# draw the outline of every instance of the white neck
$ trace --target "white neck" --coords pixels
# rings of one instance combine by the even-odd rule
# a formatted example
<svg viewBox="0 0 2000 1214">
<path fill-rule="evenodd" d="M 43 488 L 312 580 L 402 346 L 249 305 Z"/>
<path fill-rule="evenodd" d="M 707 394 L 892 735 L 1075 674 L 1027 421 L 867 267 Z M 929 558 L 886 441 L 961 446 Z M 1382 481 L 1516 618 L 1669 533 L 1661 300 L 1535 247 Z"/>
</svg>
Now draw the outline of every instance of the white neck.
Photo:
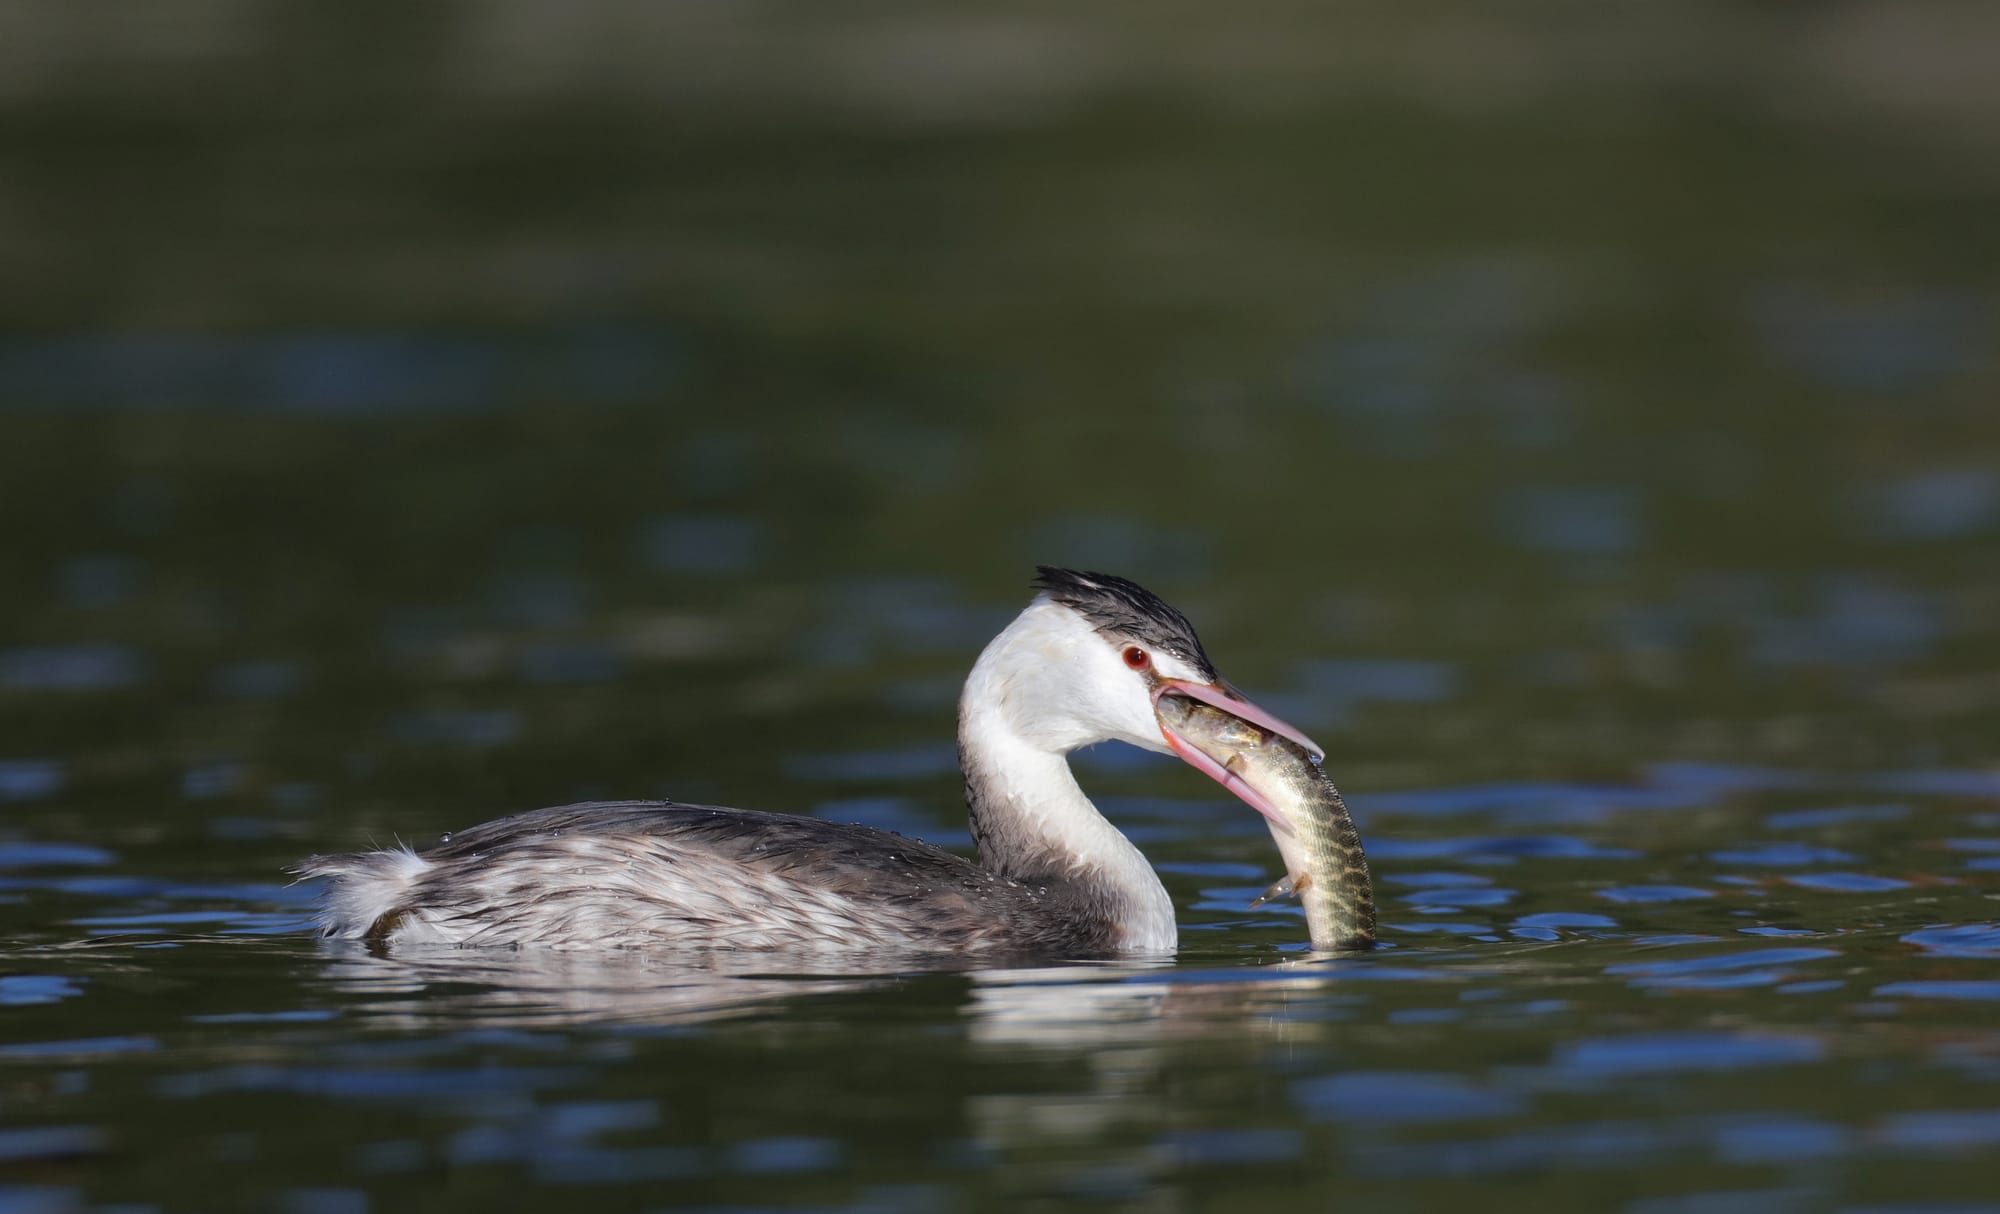
<svg viewBox="0 0 2000 1214">
<path fill-rule="evenodd" d="M 1011 718 L 1007 699 L 1018 665 L 1014 644 L 1023 638 L 1012 626 L 990 644 L 975 665 L 961 698 L 959 741 L 972 829 L 985 868 L 1022 881 L 1058 881 L 1073 885 L 1111 918 L 1121 949 L 1167 951 L 1177 944 L 1174 908 L 1160 880 L 1142 853 L 1098 811 L 1077 783 L 1065 758 L 1066 751 L 1027 737 Z"/>
</svg>

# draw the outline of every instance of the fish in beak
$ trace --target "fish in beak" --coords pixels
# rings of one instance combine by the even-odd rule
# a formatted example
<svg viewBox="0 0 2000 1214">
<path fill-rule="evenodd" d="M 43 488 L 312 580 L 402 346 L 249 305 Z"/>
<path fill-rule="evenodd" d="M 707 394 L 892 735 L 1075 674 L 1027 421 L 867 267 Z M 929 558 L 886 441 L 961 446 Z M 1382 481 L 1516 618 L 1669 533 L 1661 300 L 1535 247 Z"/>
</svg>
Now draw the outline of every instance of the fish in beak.
<svg viewBox="0 0 2000 1214">
<path fill-rule="evenodd" d="M 1324 757 L 1324 750 L 1294 727 L 1253 704 L 1228 682 L 1219 679 L 1214 685 L 1179 679 L 1162 679 L 1154 690 L 1153 701 L 1162 735 L 1173 751 L 1189 764 L 1209 776 L 1269 820 L 1273 828 L 1289 835 L 1295 833 L 1292 823 L 1268 797 L 1245 781 L 1234 769 L 1234 760 L 1220 761 L 1209 752 L 1223 749 L 1212 737 L 1190 738 L 1185 731 L 1191 719 L 1188 713 L 1174 711 L 1174 697 L 1205 704 L 1243 723 L 1242 737 L 1233 740 L 1237 745 L 1252 746 L 1262 744 L 1262 734 L 1273 734 L 1285 738 L 1308 753 L 1315 764 Z"/>
</svg>

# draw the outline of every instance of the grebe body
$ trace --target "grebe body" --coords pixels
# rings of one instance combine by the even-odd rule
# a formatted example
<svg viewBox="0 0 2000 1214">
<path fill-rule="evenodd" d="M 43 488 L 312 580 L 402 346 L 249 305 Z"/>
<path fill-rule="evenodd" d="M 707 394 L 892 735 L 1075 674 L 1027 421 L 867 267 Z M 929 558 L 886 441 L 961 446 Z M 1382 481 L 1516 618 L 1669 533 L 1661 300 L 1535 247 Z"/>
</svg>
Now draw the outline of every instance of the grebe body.
<svg viewBox="0 0 2000 1214">
<path fill-rule="evenodd" d="M 1171 952 L 1178 941 L 1172 902 L 1148 860 L 1089 802 L 1065 758 L 1074 749 L 1110 739 L 1188 757 L 1157 708 L 1162 696 L 1188 696 L 1278 733 L 1317 756 L 1322 752 L 1296 730 L 1263 712 L 1217 676 L 1188 620 L 1154 595 L 1119 577 L 1042 567 L 1032 603 L 978 656 L 959 702 L 959 751 L 978 862 L 890 832 L 807 817 L 657 801 L 596 802 L 537 810 L 458 831 L 421 852 L 404 848 L 310 858 L 297 871 L 325 881 L 322 933 L 385 948 L 408 944 L 598 947 L 637 945 L 738 949 L 885 949 L 899 951 L 993 951 L 1072 955 Z M 1223 782 L 1280 829 L 1290 830 L 1282 810 L 1240 781 Z"/>
</svg>

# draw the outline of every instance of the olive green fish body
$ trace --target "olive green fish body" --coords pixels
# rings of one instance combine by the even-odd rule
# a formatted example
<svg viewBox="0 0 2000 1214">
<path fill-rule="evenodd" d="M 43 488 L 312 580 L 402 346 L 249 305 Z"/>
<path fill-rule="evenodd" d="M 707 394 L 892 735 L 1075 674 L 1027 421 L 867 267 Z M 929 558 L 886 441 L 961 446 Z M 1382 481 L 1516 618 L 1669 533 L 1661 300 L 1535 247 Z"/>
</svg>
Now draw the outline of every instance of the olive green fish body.
<svg viewBox="0 0 2000 1214">
<path fill-rule="evenodd" d="M 1161 717 L 1183 741 L 1195 746 L 1278 808 L 1292 828 L 1288 831 L 1273 823 L 1271 830 L 1289 874 L 1257 901 L 1295 894 L 1301 899 L 1314 949 L 1366 947 L 1375 942 L 1376 916 L 1371 880 L 1359 834 L 1338 790 L 1310 754 L 1290 740 L 1206 704 L 1167 695 L 1160 700 Z"/>
</svg>

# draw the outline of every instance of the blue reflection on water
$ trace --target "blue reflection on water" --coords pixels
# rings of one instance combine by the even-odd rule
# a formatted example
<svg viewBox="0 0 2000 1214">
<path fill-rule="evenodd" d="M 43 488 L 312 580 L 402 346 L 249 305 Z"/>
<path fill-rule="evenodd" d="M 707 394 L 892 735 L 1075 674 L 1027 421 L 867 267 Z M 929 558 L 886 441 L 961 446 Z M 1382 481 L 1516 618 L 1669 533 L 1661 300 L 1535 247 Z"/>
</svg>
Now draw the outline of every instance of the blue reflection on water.
<svg viewBox="0 0 2000 1214">
<path fill-rule="evenodd" d="M 1445 701 L 1458 692 L 1458 674 L 1455 666 L 1440 661 L 1373 659 L 1321 659 L 1299 663 L 1295 678 L 1301 689 L 1300 694 L 1310 698 L 1315 712 L 1345 710 L 1348 706 L 1362 702 L 1429 703 Z"/>
<path fill-rule="evenodd" d="M 218 693 L 229 698 L 249 700 L 269 700 L 282 698 L 298 691 L 306 679 L 303 665 L 291 660 L 273 659 L 235 662 L 217 669 L 212 677 L 212 684 Z"/>
<path fill-rule="evenodd" d="M 1985 467 L 1931 469 L 1899 480 L 1873 493 L 1866 502 L 1866 518 L 1885 533 L 1896 538 L 1926 540 L 1955 539 L 1982 532 L 2000 524 L 2000 473 Z"/>
<path fill-rule="evenodd" d="M 1556 1069 L 1590 1077 L 1613 1077 L 1698 1070 L 1731 1070 L 1750 1067 L 1789 1065 L 1815 1061 L 1825 1055 L 1825 1045 L 1819 1038 L 1797 1035 L 1725 1032 L 1689 1031 L 1648 1033 L 1586 1039 L 1558 1046 L 1553 1064 Z"/>
<path fill-rule="evenodd" d="M 1336 1120 L 1376 1124 L 1408 1124 L 1497 1118 L 1515 1115 L 1525 1107 L 1518 1095 L 1475 1085 L 1463 1076 L 1447 1072 L 1397 1071 L 1355 1071 L 1302 1080 L 1291 1085 L 1294 1099 L 1315 1115 Z"/>
<path fill-rule="evenodd" d="M 848 579 L 835 585 L 825 595 L 824 613 L 812 628 L 800 632 L 797 644 L 802 661 L 820 666 L 861 666 L 886 654 L 950 654 L 955 658 L 978 648 L 1004 627 L 1012 615 L 1007 610 L 964 603 L 957 586 L 942 578 L 902 576 Z"/>
<path fill-rule="evenodd" d="M 1518 895 L 1516 890 L 1494 887 L 1423 888 L 1400 896 L 1400 900 L 1418 907 L 1425 913 L 1438 913 L 1460 908 L 1499 906 L 1511 901 Z"/>
<path fill-rule="evenodd" d="M 1597 821 L 1616 811 L 1672 809 L 1703 803 L 1710 793 L 1689 788 L 1545 783 L 1496 783 L 1369 794 L 1356 799 L 1356 807 L 1370 812 L 1421 815 L 1498 814 L 1508 821 Z"/>
<path fill-rule="evenodd" d="M 63 764 L 54 760 L 0 760 L 0 802 L 26 800 L 54 795 L 64 787 L 66 780 L 66 771 Z"/>
<path fill-rule="evenodd" d="M 228 336 L 110 333 L 0 341 L 0 395 L 71 408 L 250 408 L 281 412 L 368 414 L 396 411 L 455 412 L 503 407 L 555 393 L 571 405 L 642 399 L 670 390 L 680 379 L 683 359 L 676 336 L 670 331 L 609 326 L 578 328 L 538 338 L 516 333 L 493 337 L 358 331 Z"/>
<path fill-rule="evenodd" d="M 2000 980 L 1928 980 L 1891 983 L 1876 987 L 1874 993 L 1878 996 L 1957 1000 L 2000 1001 Z"/>
<path fill-rule="evenodd" d="M 1706 1191 L 1641 1199 L 1622 1206 L 1622 1214 L 1786 1214 L 1790 1211 L 1816 1209 L 1825 1202 L 1823 1192 L 1808 1188 Z"/>
<path fill-rule="evenodd" d="M 0 689 L 16 691 L 43 691 L 74 692 L 116 690 L 136 683 L 144 676 L 144 667 L 137 653 L 128 647 L 114 644 L 28 647 L 0 651 Z"/>
<path fill-rule="evenodd" d="M 1695 958 L 1623 963 L 1605 967 L 1606 974 L 1628 977 L 1632 985 L 1643 988 L 1678 989 L 1729 989 L 1776 985 L 1792 976 L 1791 968 L 1802 963 L 1839 956 L 1835 950 L 1810 948 L 1766 949 Z"/>
<path fill-rule="evenodd" d="M 61 1158 L 95 1153 L 103 1148 L 105 1136 L 96 1128 L 81 1126 L 33 1126 L 0 1129 L 0 1163 L 11 1163 L 44 1158 Z"/>
<path fill-rule="evenodd" d="M 1873 293 L 1863 298 L 1845 298 L 1811 286 L 1789 283 L 1769 285 L 1756 293 L 1750 305 L 1750 320 L 1765 344 L 1799 371 L 1835 388 L 1873 392 L 1908 392 L 1963 369 L 1982 355 L 1989 304 L 1974 294 L 1914 286 L 1894 295 Z"/>
<path fill-rule="evenodd" d="M 706 576 L 738 575 L 754 570 L 764 558 L 767 542 L 762 526 L 756 520 L 736 516 L 710 515 L 702 516 L 674 516 L 654 520 L 643 528 L 637 546 L 641 561 L 650 568 L 667 573 Z"/>
<path fill-rule="evenodd" d="M 958 772 L 958 756 L 955 744 L 936 743 L 873 751 L 858 751 L 812 755 L 808 754 L 788 755 L 781 762 L 786 775 L 800 779 L 835 780 L 904 780 L 925 778 Z"/>
<path fill-rule="evenodd" d="M 226 760 L 195 765 L 183 773 L 181 784 L 182 796 L 189 799 L 210 799 L 224 796 L 236 790 L 247 772 L 243 763 Z"/>
<path fill-rule="evenodd" d="M 1826 578 L 1819 588 L 1813 610 L 1800 617 L 1753 621 L 1753 657 L 1771 665 L 1818 664 L 1841 666 L 1898 664 L 1925 656 L 1942 633 L 1941 612 L 1933 597 L 1870 577 L 1851 575 Z"/>
<path fill-rule="evenodd" d="M 608 646 L 593 642 L 528 645 L 516 658 L 516 670 L 523 681 L 534 684 L 555 685 L 607 684 L 618 678 L 626 668 L 624 658 Z"/>
<path fill-rule="evenodd" d="M 1849 806 L 1779 812 L 1766 815 L 1765 824 L 1773 830 L 1804 829 L 1869 822 L 1898 821 L 1908 816 L 1908 806 L 1889 804 L 1881 805 Z"/>
<path fill-rule="evenodd" d="M 592 591 L 582 579 L 560 572 L 541 569 L 532 571 L 513 571 L 495 576 L 485 589 L 485 602 L 494 617 L 506 625 L 525 628 L 557 628 L 577 625 L 583 620 Z M 438 648 L 458 634 L 463 624 L 449 613 L 442 613 L 430 619 L 435 632 L 430 638 L 417 637 L 417 644 L 424 649 Z"/>
<path fill-rule="evenodd" d="M 59 594 L 72 606 L 85 610 L 105 609 L 125 601 L 137 588 L 142 566 L 134 557 L 90 553 L 65 560 L 58 571 Z"/>
<path fill-rule="evenodd" d="M 1584 912 L 1542 912 L 1519 917 L 1514 922 L 1514 926 L 1556 929 L 1568 928 L 1583 929 L 1613 929 L 1617 927 L 1616 921 L 1607 916 Z"/>
<path fill-rule="evenodd" d="M 785 1136 L 741 1141 L 730 1148 L 730 1166 L 737 1171 L 756 1174 L 812 1172 L 828 1170 L 839 1165 L 844 1157 L 844 1147 L 838 1140 L 818 1137 Z"/>
<path fill-rule="evenodd" d="M 1611 901 L 1623 903 L 1659 903 L 1713 898 L 1713 891 L 1693 887 L 1666 885 L 1616 887 L 1597 891 L 1597 896 Z"/>
<path fill-rule="evenodd" d="M 404 1101 L 481 1098 L 519 1094 L 577 1083 L 588 1074 L 581 1069 L 533 1068 L 500 1065 L 469 1069 L 404 1070 L 291 1067 L 244 1063 L 219 1069 L 168 1076 L 157 1084 L 160 1094 L 174 1098 L 195 1098 L 226 1092 L 284 1091 L 343 1099 Z"/>
<path fill-rule="evenodd" d="M 0 868 L 35 867 L 49 865 L 78 865 L 95 866 L 112 864 L 116 858 L 113 854 L 100 848 L 81 844 L 61 843 L 9 842 L 0 844 Z"/>
<path fill-rule="evenodd" d="M 1572 556 L 1610 556 L 1625 553 L 1638 545 L 1644 530 L 1641 498 L 1635 490 L 1622 486 L 1540 486 L 1513 491 L 1502 500 L 1499 511 L 1503 533 L 1518 546 Z"/>
<path fill-rule="evenodd" d="M 1789 884 L 1823 891 L 1851 893 L 1884 892 L 1908 888 L 1911 883 L 1900 879 L 1860 873 L 1794 874 L 1783 879 Z"/>
<path fill-rule="evenodd" d="M 0 1057 L 48 1059 L 99 1056 L 153 1051 L 159 1048 L 158 1040 L 150 1036 L 121 1036 L 82 1039 L 45 1041 L 0 1045 Z"/>
<path fill-rule="evenodd" d="M 1837 849 L 1794 842 L 1775 842 L 1708 853 L 1711 859 L 1719 863 L 1739 865 L 1799 866 L 1824 863 L 1854 863 L 1859 857 Z"/>
<path fill-rule="evenodd" d="M 1935 955 L 1977 958 L 2000 958 L 2000 924 L 1965 924 L 1925 928 L 1903 935 L 1902 940 Z"/>
<path fill-rule="evenodd" d="M 970 846 L 972 839 L 961 818 L 942 823 L 920 811 L 915 801 L 904 797 L 883 796 L 833 799 L 817 803 L 812 810 L 813 816 L 833 821 L 858 824 L 921 839 L 939 846 L 950 847 Z"/>
<path fill-rule="evenodd" d="M 510 709 L 484 710 L 436 710 L 403 714 L 389 723 L 389 734 L 400 741 L 418 744 L 447 744 L 474 747 L 494 747 L 514 741 L 522 731 L 520 713 Z"/>
<path fill-rule="evenodd" d="M 1371 857 L 1382 859 L 1436 859 L 1454 857 L 1482 857 L 1593 860 L 1617 860 L 1637 858 L 1641 853 L 1627 849 L 1607 847 L 1570 836 L 1556 835 L 1502 835 L 1498 836 L 1462 836 L 1437 839 L 1401 839 L 1389 837 L 1369 841 L 1368 848 Z"/>
<path fill-rule="evenodd" d="M 10 974 L 0 977 L 0 1006 L 27 1006 L 54 1003 L 83 993 L 80 979 L 54 975 Z"/>
<path fill-rule="evenodd" d="M 1800 1116 L 1759 1112 L 1724 1116 L 1713 1127 L 1713 1148 L 1718 1159 L 1731 1163 L 1782 1163 L 1831 1157 L 1850 1149 L 1853 1136 L 1849 1129 L 1834 1123 Z"/>
<path fill-rule="evenodd" d="M 1161 526 L 1123 514 L 1084 514 L 1063 517 L 1038 525 L 1028 537 L 1026 548 L 1045 563 L 1088 569 L 1141 568 L 1173 569 L 1182 577 L 1197 581 L 1210 576 L 1212 540 L 1186 528 Z"/>
<path fill-rule="evenodd" d="M 1875 1137 L 1884 1144 L 1904 1149 L 1954 1151 L 1974 1147 L 2000 1145 L 2000 1109 L 1913 1112 L 1898 1114 L 1887 1118 L 1876 1128 Z"/>
<path fill-rule="evenodd" d="M 1409 1176 L 1462 1176 L 1585 1168 L 1626 1167 L 1673 1145 L 1673 1140 L 1662 1128 L 1648 1123 L 1599 1120 L 1546 1129 L 1526 1130 L 1485 1139 L 1429 1142 L 1413 1146 L 1371 1144 L 1352 1161 L 1357 1168 L 1370 1173 Z"/>
<path fill-rule="evenodd" d="M 1961 770 L 1925 769 L 1884 774 L 1869 781 L 1873 786 L 1886 791 L 1898 793 L 2000 799 L 2000 770 Z"/>
<path fill-rule="evenodd" d="M 278 1195 L 281 1214 L 367 1214 L 370 1209 L 370 1195 L 360 1188 L 320 1187 L 295 1187 L 282 1190 Z"/>
<path fill-rule="evenodd" d="M 1280 1162 L 1298 1158 L 1303 1150 L 1304 1136 L 1294 1129 L 1212 1129 L 1171 1132 L 1156 1140 L 1154 1150 L 1157 1157 L 1171 1166 L 1189 1167 Z"/>
<path fill-rule="evenodd" d="M 1704 799 L 1732 792 L 1811 788 L 1823 781 L 1812 774 L 1788 769 L 1754 765 L 1687 761 L 1662 761 L 1645 766 L 1646 777 L 1653 785 L 1680 789 L 1698 795 Z"/>
<path fill-rule="evenodd" d="M 1492 878 L 1479 874 L 1448 872 L 1423 872 L 1419 873 L 1391 873 L 1377 877 L 1377 884 L 1422 889 L 1465 888 L 1491 885 Z"/>
</svg>

